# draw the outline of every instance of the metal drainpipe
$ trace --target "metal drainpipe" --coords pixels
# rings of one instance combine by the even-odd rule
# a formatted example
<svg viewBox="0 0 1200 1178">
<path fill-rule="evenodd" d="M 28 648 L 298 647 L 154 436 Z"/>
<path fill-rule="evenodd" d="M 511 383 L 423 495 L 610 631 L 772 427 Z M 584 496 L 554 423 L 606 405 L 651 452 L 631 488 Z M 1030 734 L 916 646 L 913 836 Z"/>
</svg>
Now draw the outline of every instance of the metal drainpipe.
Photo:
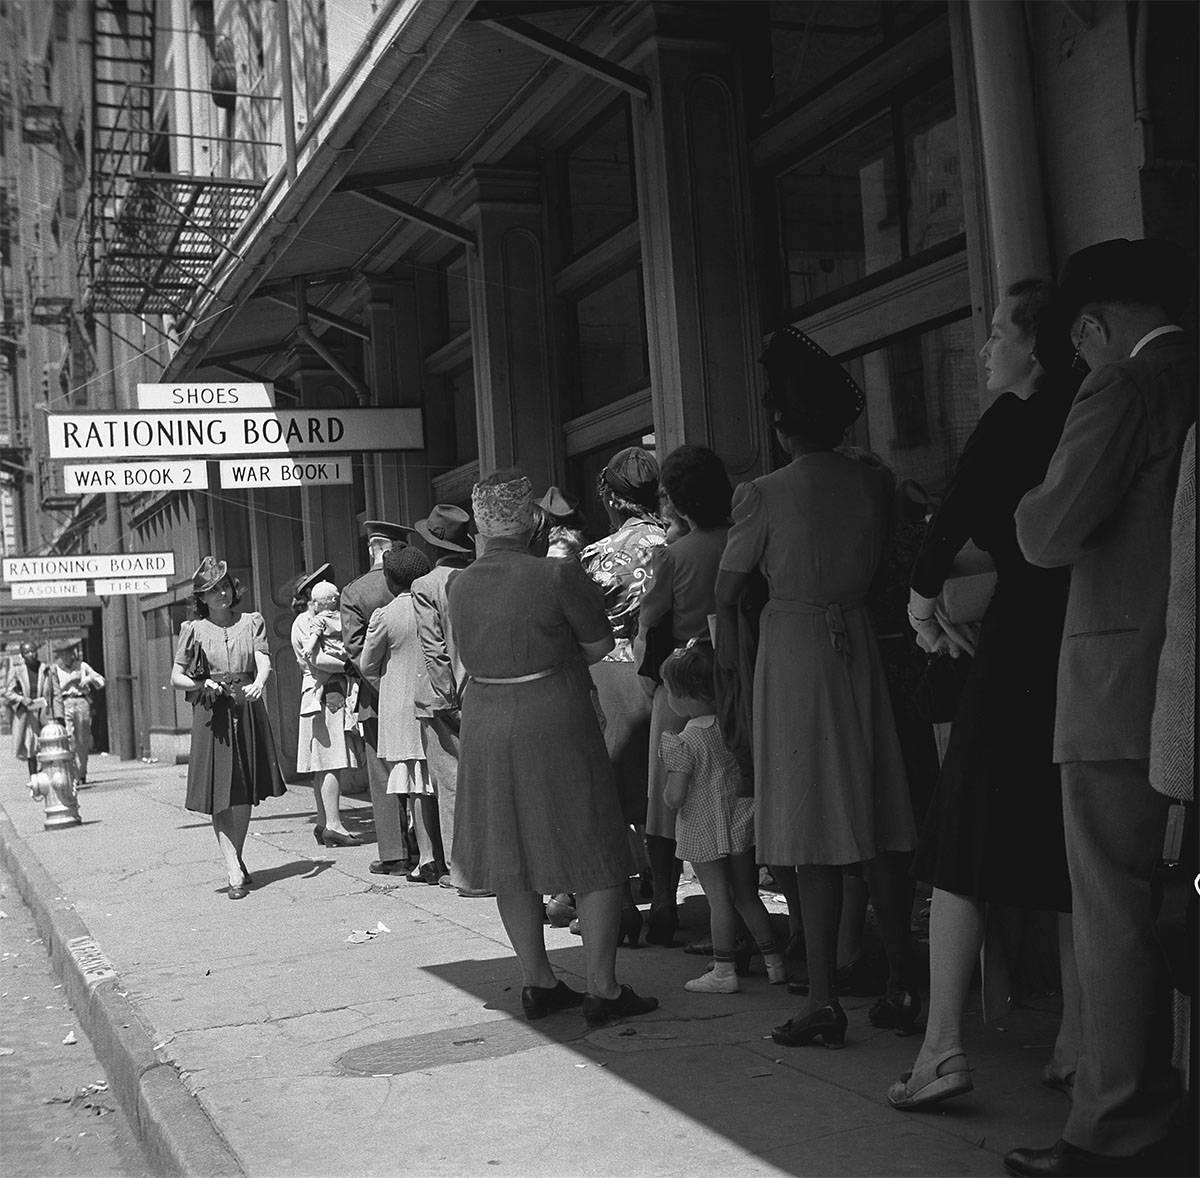
<svg viewBox="0 0 1200 1178">
<path fill-rule="evenodd" d="M 298 321 L 295 330 L 295 337 L 308 346 L 329 365 L 332 370 L 350 385 L 355 393 L 360 407 L 367 407 L 371 401 L 369 388 L 359 377 L 348 369 L 321 341 L 311 330 L 308 324 L 305 281 L 301 278 L 294 281 L 294 288 Z M 377 500 L 374 467 L 364 455 L 360 455 L 362 462 L 365 512 L 368 519 L 377 518 L 376 504 Z"/>
<path fill-rule="evenodd" d="M 289 0 L 276 0 L 280 49 L 282 110 L 287 179 L 290 186 L 297 180 L 297 159 L 289 14 L 288 9 Z"/>
</svg>

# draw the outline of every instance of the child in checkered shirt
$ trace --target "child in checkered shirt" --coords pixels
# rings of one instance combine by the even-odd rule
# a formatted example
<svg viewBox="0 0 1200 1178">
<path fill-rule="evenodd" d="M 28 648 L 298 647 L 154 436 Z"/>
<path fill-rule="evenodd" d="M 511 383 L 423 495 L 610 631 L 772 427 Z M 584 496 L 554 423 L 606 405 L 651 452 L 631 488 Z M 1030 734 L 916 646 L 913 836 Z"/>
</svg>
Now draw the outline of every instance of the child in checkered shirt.
<svg viewBox="0 0 1200 1178">
<path fill-rule="evenodd" d="M 745 795 L 742 776 L 716 721 L 714 697 L 714 658 L 711 644 L 694 639 L 664 660 L 661 673 L 672 710 L 689 721 L 681 732 L 662 734 L 659 755 L 668 772 L 663 798 L 676 811 L 676 856 L 691 863 L 709 901 L 714 962 L 709 972 L 686 983 L 686 990 L 702 993 L 735 993 L 741 989 L 734 966 L 737 913 L 741 916 L 764 957 L 771 985 L 786 982 L 785 962 L 772 936 L 769 916 L 758 894 L 758 868 L 755 862 L 753 798 Z"/>
</svg>

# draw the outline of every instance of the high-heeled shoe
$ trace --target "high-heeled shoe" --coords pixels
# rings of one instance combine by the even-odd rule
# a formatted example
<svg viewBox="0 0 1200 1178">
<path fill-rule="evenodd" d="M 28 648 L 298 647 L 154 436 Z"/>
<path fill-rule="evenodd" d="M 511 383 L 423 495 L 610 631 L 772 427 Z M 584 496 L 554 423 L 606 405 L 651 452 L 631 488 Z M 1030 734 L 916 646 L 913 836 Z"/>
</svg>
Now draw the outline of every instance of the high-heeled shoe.
<svg viewBox="0 0 1200 1178">
<path fill-rule="evenodd" d="M 344 833 L 325 828 L 321 835 L 321 841 L 326 847 L 341 846 L 356 846 L 361 845 L 363 840 L 357 835 L 348 832 Z"/>
<path fill-rule="evenodd" d="M 239 885 L 230 885 L 227 892 L 229 900 L 238 900 L 246 898 L 249 894 L 250 888 L 244 884 Z"/>
<path fill-rule="evenodd" d="M 891 1086 L 888 1093 L 888 1100 L 892 1107 L 903 1110 L 914 1110 L 940 1103 L 946 1100 L 972 1091 L 974 1087 L 969 1068 L 962 1068 L 940 1074 L 939 1069 L 950 1060 L 960 1056 L 965 1058 L 961 1047 L 955 1047 L 918 1072 L 914 1069 L 904 1073 L 899 1081 Z"/>
<path fill-rule="evenodd" d="M 901 1036 L 912 1033 L 921 1010 L 920 995 L 914 990 L 892 990 L 879 999 L 869 1010 L 868 1019 L 873 1026 L 883 1029 L 895 1029 Z"/>
<path fill-rule="evenodd" d="M 621 910 L 617 946 L 626 941 L 631 949 L 639 948 L 639 941 L 643 927 L 643 919 L 641 913 L 636 907 L 631 905 Z"/>
<path fill-rule="evenodd" d="M 545 905 L 546 915 L 549 922 L 553 927 L 567 927 L 578 915 L 572 898 L 568 893 L 552 895 Z"/>
<path fill-rule="evenodd" d="M 585 999 L 585 994 L 567 987 L 560 979 L 555 986 L 549 988 L 526 986 L 522 989 L 521 996 L 522 1007 L 528 1020 L 533 1021 L 541 1018 L 553 1012 L 582 1005 Z"/>
<path fill-rule="evenodd" d="M 676 910 L 665 908 L 650 911 L 645 923 L 644 935 L 647 943 L 668 947 L 676 947 L 675 935 L 678 925 L 678 914 Z"/>
<path fill-rule="evenodd" d="M 848 1025 L 846 1015 L 836 1000 L 804 1016 L 798 1016 L 772 1030 L 772 1039 L 776 1044 L 791 1047 L 811 1045 L 819 1039 L 827 1049 L 838 1049 L 844 1046 L 845 1033 Z"/>
<path fill-rule="evenodd" d="M 323 835 L 326 827 L 318 825 L 313 828 L 313 833 L 315 841 L 319 844 L 323 844 Z"/>
</svg>

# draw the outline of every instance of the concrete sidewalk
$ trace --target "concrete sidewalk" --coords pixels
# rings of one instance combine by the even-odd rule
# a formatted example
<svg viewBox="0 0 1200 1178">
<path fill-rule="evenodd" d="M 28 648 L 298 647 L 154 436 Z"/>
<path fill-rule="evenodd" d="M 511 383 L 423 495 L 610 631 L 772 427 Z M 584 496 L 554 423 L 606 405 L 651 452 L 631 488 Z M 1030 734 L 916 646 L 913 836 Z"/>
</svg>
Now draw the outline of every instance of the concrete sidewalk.
<svg viewBox="0 0 1200 1178">
<path fill-rule="evenodd" d="M 1039 1083 L 1057 1026 L 1057 1004 L 1050 998 L 987 1029 L 971 1014 L 965 1039 L 978 1088 L 936 1112 L 902 1115 L 886 1105 L 885 1090 L 911 1063 L 920 1041 L 869 1027 L 866 998 L 844 1000 L 851 1027 L 845 1051 L 778 1048 L 769 1030 L 795 1012 L 797 1001 L 756 973 L 735 996 L 690 995 L 682 984 L 703 969 L 702 959 L 655 947 L 619 950 L 619 977 L 662 1003 L 655 1014 L 589 1032 L 577 1010 L 528 1024 L 519 1011 L 520 973 L 492 902 L 368 873 L 375 847 L 327 849 L 314 842 L 310 792 L 302 787 L 256 808 L 244 857 L 256 884 L 249 898 L 231 903 L 208 820 L 183 810 L 185 767 L 93 759 L 93 786 L 81 791 L 82 827 L 44 832 L 41 804 L 29 800 L 23 764 L 0 759 L 0 846 L 39 922 L 76 1008 L 159 1173 L 263 1175 L 983 1175 L 1003 1173 L 1002 1153 L 1016 1145 L 1049 1145 L 1059 1136 L 1068 1104 Z M 566 929 L 546 928 L 551 957 L 566 982 L 582 989 L 583 947 Z M 698 894 L 685 901 L 683 937 L 701 937 L 708 914 Z M 366 796 L 348 801 L 348 825 L 370 831 Z M 389 930 L 359 944 L 346 937 L 382 923 Z"/>
</svg>

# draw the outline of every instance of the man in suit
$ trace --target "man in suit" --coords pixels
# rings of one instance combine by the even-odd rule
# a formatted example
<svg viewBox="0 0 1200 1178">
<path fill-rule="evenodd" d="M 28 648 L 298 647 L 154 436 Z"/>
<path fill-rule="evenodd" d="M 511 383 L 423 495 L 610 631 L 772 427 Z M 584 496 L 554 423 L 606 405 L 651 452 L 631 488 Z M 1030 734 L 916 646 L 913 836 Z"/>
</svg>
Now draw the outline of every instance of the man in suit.
<svg viewBox="0 0 1200 1178">
<path fill-rule="evenodd" d="M 36 643 L 25 642 L 20 645 L 21 662 L 13 665 L 4 698 L 13 712 L 14 751 L 17 757 L 26 761 L 31 778 L 38 770 L 37 750 L 39 734 L 44 723 L 53 718 L 61 718 L 61 708 L 57 699 L 55 676 L 52 667 L 39 661 Z"/>
<path fill-rule="evenodd" d="M 438 555 L 434 569 L 411 584 L 418 629 L 428 675 L 427 696 L 416 701 L 426 720 L 427 762 L 437 789 L 441 839 L 449 871 L 438 883 L 456 889 L 462 897 L 486 896 L 488 892 L 467 888 L 454 868 L 453 841 L 462 690 L 466 676 L 456 651 L 447 608 L 447 586 L 451 575 L 474 560 L 474 545 L 469 533 L 470 515 L 454 505 L 438 504 L 431 511 L 429 517 L 414 524 L 414 530 Z"/>
<path fill-rule="evenodd" d="M 1082 1041 L 1071 1111 L 1059 1142 L 1047 1149 L 1016 1148 L 1004 1158 L 1009 1172 L 1020 1175 L 1094 1175 L 1164 1173 L 1165 1143 L 1180 1097 L 1180 1078 L 1172 1068 L 1169 996 L 1162 954 L 1155 937 L 1151 874 L 1163 848 L 1168 802 L 1149 786 L 1148 760 L 1157 666 L 1165 632 L 1173 496 L 1184 438 L 1196 416 L 1197 362 L 1194 344 L 1177 324 L 1193 286 L 1186 256 L 1169 243 L 1120 239 L 1091 246 L 1069 257 L 1061 277 L 1063 321 L 1090 373 L 1080 388 L 1043 484 L 1026 494 L 1016 514 L 1018 537 L 1026 558 L 1040 567 L 1071 566 L 1071 583 L 1059 668 L 1054 756 L 1061 767 L 1066 843 L 1073 893 L 1075 942 L 1082 993 Z"/>
<path fill-rule="evenodd" d="M 379 858 L 370 863 L 369 871 L 379 874 L 403 874 L 409 867 L 405 809 L 401 796 L 387 793 L 388 769 L 377 756 L 378 724 L 376 708 L 378 697 L 375 688 L 363 680 L 359 693 L 359 716 L 367 748 L 367 772 Z M 371 563 L 370 570 L 343 588 L 341 599 L 342 636 L 347 653 L 357 667 L 361 656 L 368 624 L 374 611 L 388 604 L 393 598 L 383 571 L 383 556 L 396 544 L 403 546 L 410 529 L 387 521 L 369 520 L 364 526 Z"/>
</svg>

